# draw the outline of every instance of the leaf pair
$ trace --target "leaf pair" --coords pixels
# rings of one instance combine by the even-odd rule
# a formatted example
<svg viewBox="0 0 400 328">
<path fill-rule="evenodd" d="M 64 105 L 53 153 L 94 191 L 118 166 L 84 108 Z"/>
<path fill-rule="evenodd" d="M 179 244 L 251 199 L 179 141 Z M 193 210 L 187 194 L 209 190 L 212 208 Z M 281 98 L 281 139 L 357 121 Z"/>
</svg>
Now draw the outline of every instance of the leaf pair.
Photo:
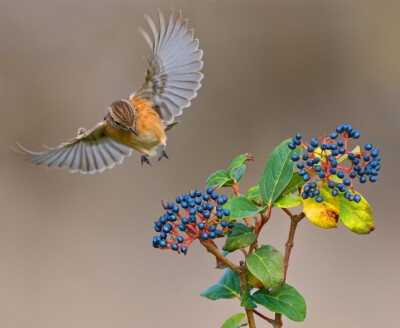
<svg viewBox="0 0 400 328">
<path fill-rule="evenodd" d="M 250 160 L 254 160 L 253 156 L 248 153 L 237 156 L 231 163 L 228 170 L 220 170 L 213 173 L 208 177 L 207 182 L 207 187 L 217 188 L 222 187 L 228 187 L 240 182 L 242 178 L 245 171 L 246 167 L 245 163 Z"/>
</svg>

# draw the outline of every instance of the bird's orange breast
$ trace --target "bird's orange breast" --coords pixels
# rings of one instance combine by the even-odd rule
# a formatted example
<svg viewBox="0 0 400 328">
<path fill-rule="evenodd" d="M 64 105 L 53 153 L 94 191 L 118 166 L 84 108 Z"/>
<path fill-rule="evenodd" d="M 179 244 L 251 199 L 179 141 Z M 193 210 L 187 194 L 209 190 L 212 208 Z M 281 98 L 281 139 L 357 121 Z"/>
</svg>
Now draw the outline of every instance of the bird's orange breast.
<svg viewBox="0 0 400 328">
<path fill-rule="evenodd" d="M 153 110 L 151 102 L 144 99 L 140 99 L 138 96 L 129 100 L 136 110 L 137 116 L 135 128 L 138 133 L 138 136 L 129 131 L 116 130 L 111 128 L 107 128 L 107 134 L 114 139 L 142 153 L 153 155 L 157 146 L 161 144 L 165 144 L 166 138 L 164 130 L 165 129 L 157 113 Z"/>
</svg>

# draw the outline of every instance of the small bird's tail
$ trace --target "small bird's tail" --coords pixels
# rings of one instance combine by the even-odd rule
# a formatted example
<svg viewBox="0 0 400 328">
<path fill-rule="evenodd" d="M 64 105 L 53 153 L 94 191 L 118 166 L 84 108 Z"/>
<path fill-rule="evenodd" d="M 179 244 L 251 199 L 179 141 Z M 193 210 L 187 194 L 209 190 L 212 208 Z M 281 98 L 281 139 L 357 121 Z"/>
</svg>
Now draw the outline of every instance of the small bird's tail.
<svg viewBox="0 0 400 328">
<path fill-rule="evenodd" d="M 199 43 L 198 39 L 193 39 L 193 30 L 188 30 L 187 21 L 182 19 L 182 15 L 180 10 L 176 18 L 172 9 L 171 9 L 167 25 L 163 14 L 159 9 L 159 30 L 151 17 L 145 16 L 152 32 L 153 37 L 139 27 L 139 30 L 150 47 L 152 51 L 152 55 L 149 61 L 149 66 L 144 84 L 136 93 L 133 97 L 145 98 L 151 100 L 164 125 L 169 125 L 174 121 L 174 117 L 182 114 L 182 109 L 190 106 L 192 99 L 197 96 L 197 91 L 201 86 L 201 82 L 203 75 L 200 71 L 203 65 L 202 59 L 203 51 L 198 49 Z"/>
</svg>

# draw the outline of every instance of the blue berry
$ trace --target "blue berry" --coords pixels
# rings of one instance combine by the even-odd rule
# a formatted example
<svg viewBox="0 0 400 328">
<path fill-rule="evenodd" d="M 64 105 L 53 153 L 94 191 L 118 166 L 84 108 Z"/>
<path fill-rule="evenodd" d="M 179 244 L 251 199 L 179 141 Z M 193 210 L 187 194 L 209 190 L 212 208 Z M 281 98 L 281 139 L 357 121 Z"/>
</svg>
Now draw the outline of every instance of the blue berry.
<svg viewBox="0 0 400 328">
<path fill-rule="evenodd" d="M 292 161 L 298 161 L 300 158 L 298 154 L 294 153 L 291 157 Z"/>
<path fill-rule="evenodd" d="M 334 132 L 330 134 L 330 138 L 332 139 L 336 139 L 338 137 L 338 133 L 336 132 Z"/>
<path fill-rule="evenodd" d="M 218 198 L 218 194 L 216 192 L 212 192 L 211 194 L 211 198 L 214 200 L 216 200 Z"/>
<path fill-rule="evenodd" d="M 171 245 L 171 249 L 175 251 L 177 251 L 179 247 L 179 245 L 175 243 Z"/>
<path fill-rule="evenodd" d="M 377 181 L 377 177 L 375 176 L 370 176 L 369 179 L 370 182 L 376 182 Z"/>
<path fill-rule="evenodd" d="M 206 194 L 211 194 L 213 192 L 213 188 L 212 187 L 208 187 L 210 188 L 207 188 L 206 192 L 208 193 Z"/>
<path fill-rule="evenodd" d="M 181 207 L 185 209 L 188 207 L 188 203 L 186 201 L 182 201 L 181 203 Z"/>
<path fill-rule="evenodd" d="M 195 199 L 195 203 L 196 205 L 200 205 L 202 202 L 201 198 L 200 197 L 196 197 Z"/>
<path fill-rule="evenodd" d="M 203 214 L 204 218 L 208 219 L 209 218 L 211 214 L 210 211 L 204 211 Z"/>
<path fill-rule="evenodd" d="M 223 217 L 223 213 L 221 211 L 217 211 L 216 214 L 217 218 L 222 218 Z"/>
<path fill-rule="evenodd" d="M 316 199 L 317 202 L 320 203 L 323 201 L 323 197 L 321 196 L 317 196 Z"/>
<path fill-rule="evenodd" d="M 329 149 L 329 146 L 327 144 L 323 143 L 324 144 L 321 144 L 320 148 L 322 149 L 320 150 L 325 150 Z"/>
<path fill-rule="evenodd" d="M 371 156 L 373 157 L 377 157 L 379 153 L 379 148 L 377 147 L 371 150 Z"/>
<path fill-rule="evenodd" d="M 226 220 L 222 220 L 224 221 L 221 221 L 221 227 L 226 228 L 228 226 L 228 222 Z"/>
<path fill-rule="evenodd" d="M 159 245 L 163 248 L 167 246 L 167 242 L 163 240 L 162 239 L 159 243 Z"/>
<path fill-rule="evenodd" d="M 321 194 L 319 193 L 321 192 L 317 189 L 313 191 L 314 196 L 317 195 Z"/>
<path fill-rule="evenodd" d="M 300 145 L 301 143 L 299 139 L 293 138 L 292 141 L 295 145 Z"/>
<path fill-rule="evenodd" d="M 224 216 L 229 216 L 230 214 L 230 210 L 228 209 L 224 209 L 223 212 Z"/>
<path fill-rule="evenodd" d="M 361 133 L 359 131 L 355 131 L 352 133 L 352 137 L 356 139 L 358 139 L 360 137 Z"/>
<path fill-rule="evenodd" d="M 183 218 L 182 221 L 182 223 L 186 225 L 187 223 L 188 225 L 189 221 L 187 218 Z"/>
<path fill-rule="evenodd" d="M 319 171 L 319 178 L 321 179 L 325 178 L 325 172 L 321 171 L 320 173 Z"/>
<path fill-rule="evenodd" d="M 205 228 L 205 224 L 202 222 L 201 221 L 198 225 L 198 227 L 201 231 L 202 230 Z"/>
<path fill-rule="evenodd" d="M 347 151 L 346 150 L 344 147 L 340 147 L 342 148 L 339 148 L 338 152 L 340 153 L 338 154 L 343 154 Z"/>
<path fill-rule="evenodd" d="M 303 176 L 303 180 L 307 182 L 308 181 L 310 180 L 310 175 L 308 174 L 304 174 Z"/>
<path fill-rule="evenodd" d="M 209 238 L 214 239 L 216 237 L 216 233 L 214 232 L 209 232 Z"/>
<path fill-rule="evenodd" d="M 183 243 L 184 239 L 182 236 L 177 236 L 177 240 L 179 243 Z"/>
<path fill-rule="evenodd" d="M 336 127 L 336 131 L 337 133 L 341 133 L 343 130 L 343 126 L 340 125 Z"/>
<path fill-rule="evenodd" d="M 366 151 L 367 150 L 371 150 L 373 146 L 371 143 L 367 143 L 365 146 Z"/>
<path fill-rule="evenodd" d="M 302 159 L 304 160 L 308 160 L 309 156 L 309 155 L 305 153 L 305 154 L 302 155 Z"/>
<path fill-rule="evenodd" d="M 216 211 L 222 211 L 223 209 L 224 208 L 220 205 L 217 205 L 216 207 Z"/>
<path fill-rule="evenodd" d="M 312 167 L 314 164 L 312 159 L 310 159 L 305 163 L 310 167 Z"/>
<path fill-rule="evenodd" d="M 342 147 L 344 146 L 344 141 L 342 140 L 338 140 L 337 142 L 337 146 Z"/>
<path fill-rule="evenodd" d="M 203 200 L 206 201 L 207 201 L 211 198 L 210 197 L 208 194 L 204 194 L 203 196 Z"/>
<path fill-rule="evenodd" d="M 201 197 L 202 195 L 202 194 L 201 190 L 197 189 L 194 191 L 195 198 L 196 197 Z"/>
<path fill-rule="evenodd" d="M 197 208 L 197 212 L 200 213 L 202 213 L 204 210 L 203 206 L 198 206 Z"/>
<path fill-rule="evenodd" d="M 311 153 L 312 152 L 314 151 L 314 147 L 310 145 L 308 146 L 307 147 L 307 151 Z"/>
<path fill-rule="evenodd" d="M 189 194 L 190 197 L 193 198 L 195 197 L 195 195 L 194 191 L 191 191 Z"/>
<path fill-rule="evenodd" d="M 304 191 L 301 195 L 303 199 L 307 199 L 308 197 L 308 193 Z"/>
<path fill-rule="evenodd" d="M 322 169 L 322 167 L 318 165 L 317 164 L 314 168 L 315 172 L 320 172 Z"/>
<path fill-rule="evenodd" d="M 166 225 L 163 227 L 163 231 L 166 233 L 170 232 L 171 228 L 171 226 L 170 225 Z"/>
<path fill-rule="evenodd" d="M 357 176 L 357 172 L 353 171 L 352 172 L 351 171 L 349 175 L 350 177 L 351 178 L 355 178 Z"/>
<path fill-rule="evenodd" d="M 196 214 L 196 210 L 193 208 L 192 207 L 189 211 L 189 215 L 195 215 Z"/>
<path fill-rule="evenodd" d="M 295 146 L 294 142 L 290 142 L 289 141 L 288 146 L 290 149 L 295 149 L 296 148 L 296 144 Z"/>
<path fill-rule="evenodd" d="M 333 196 L 337 196 L 338 194 L 338 190 L 337 189 L 333 189 L 331 193 L 332 193 Z"/>
<path fill-rule="evenodd" d="M 339 155 L 339 151 L 337 150 L 332 150 L 332 155 L 334 156 L 338 156 Z"/>
<path fill-rule="evenodd" d="M 312 160 L 314 164 L 318 164 L 320 162 L 320 158 L 318 157 L 314 157 L 316 158 L 312 158 L 314 159 Z"/>
<path fill-rule="evenodd" d="M 211 203 L 207 203 L 209 204 L 205 204 L 205 206 L 204 206 L 207 210 L 211 211 L 213 208 L 213 204 Z"/>
<path fill-rule="evenodd" d="M 350 179 L 344 179 L 343 181 L 344 185 L 349 186 L 351 183 Z"/>
<path fill-rule="evenodd" d="M 223 234 L 222 230 L 221 229 L 217 229 L 215 232 L 216 236 L 222 236 Z"/>
<path fill-rule="evenodd" d="M 332 189 L 335 187 L 335 182 L 331 181 L 328 182 L 328 187 Z"/>
<path fill-rule="evenodd" d="M 305 169 L 301 169 L 298 173 L 301 177 L 302 176 L 306 174 L 306 170 Z"/>
<path fill-rule="evenodd" d="M 311 139 L 310 142 L 311 146 L 315 147 L 314 148 L 318 147 L 319 143 L 317 139 L 315 138 Z"/>
<path fill-rule="evenodd" d="M 343 177 L 345 176 L 343 171 L 339 171 L 337 174 L 337 176 L 341 179 L 345 178 Z"/>
<path fill-rule="evenodd" d="M 295 138 L 299 140 L 303 137 L 302 136 L 300 133 L 296 133 L 296 134 Z"/>
<path fill-rule="evenodd" d="M 356 158 L 354 153 L 350 153 L 346 156 L 348 156 L 348 159 L 353 160 Z"/>
<path fill-rule="evenodd" d="M 219 199 L 218 197 L 217 203 L 218 205 L 222 205 L 226 202 L 225 199 L 220 197 Z"/>
<path fill-rule="evenodd" d="M 181 249 L 180 249 L 182 253 L 186 253 L 187 251 L 187 247 L 185 246 L 181 246 Z"/>
<path fill-rule="evenodd" d="M 310 188 L 316 188 L 317 186 L 316 182 L 312 182 L 309 184 Z"/>
<path fill-rule="evenodd" d="M 329 170 L 330 174 L 334 175 L 335 173 L 336 175 L 336 169 L 331 167 Z"/>
<path fill-rule="evenodd" d="M 212 232 L 216 230 L 216 226 L 214 225 L 210 225 L 208 228 L 209 231 Z"/>
<path fill-rule="evenodd" d="M 209 237 L 208 233 L 204 232 L 201 236 L 203 240 L 207 240 Z"/>
<path fill-rule="evenodd" d="M 344 196 L 347 200 L 351 195 L 352 194 L 348 191 L 347 190 L 344 194 Z"/>
<path fill-rule="evenodd" d="M 365 183 L 367 179 L 365 176 L 361 176 L 359 180 L 361 184 L 362 183 Z"/>
<path fill-rule="evenodd" d="M 189 219 L 190 224 L 191 223 L 195 223 L 196 221 L 196 216 L 190 216 Z"/>
<path fill-rule="evenodd" d="M 299 169 L 303 169 L 304 167 L 304 163 L 301 162 L 297 164 L 297 168 Z"/>
</svg>

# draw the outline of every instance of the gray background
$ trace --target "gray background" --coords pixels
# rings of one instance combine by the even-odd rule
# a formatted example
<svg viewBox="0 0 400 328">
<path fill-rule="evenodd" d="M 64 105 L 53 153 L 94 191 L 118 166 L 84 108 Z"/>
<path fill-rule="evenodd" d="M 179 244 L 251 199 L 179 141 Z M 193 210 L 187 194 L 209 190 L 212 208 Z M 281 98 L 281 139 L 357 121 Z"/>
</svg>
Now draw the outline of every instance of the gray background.
<svg viewBox="0 0 400 328">
<path fill-rule="evenodd" d="M 236 300 L 210 302 L 198 294 L 217 280 L 221 272 L 214 269 L 214 260 L 197 243 L 190 248 L 188 256 L 154 250 L 151 245 L 154 221 L 161 213 L 160 198 L 172 199 L 180 193 L 203 186 L 209 173 L 227 166 L 232 158 L 241 153 L 250 152 L 255 156 L 242 183 L 242 190 L 257 184 L 267 158 L 274 146 L 300 130 L 307 139 L 331 131 L 337 124 L 349 121 L 362 132 L 361 143 L 370 141 L 382 148 L 383 166 L 378 184 L 365 184 L 358 189 L 371 203 L 377 228 L 371 235 L 357 236 L 342 226 L 325 232 L 305 220 L 299 225 L 287 280 L 306 297 L 308 309 L 306 322 L 298 324 L 285 319 L 285 327 L 395 327 L 397 320 L 400 270 L 397 205 L 398 164 L 399 159 L 400 1 L 297 1 L 94 1 L 11 1 L 0 0 L 0 97 L 1 101 L 0 174 L 0 326 L 10 328 L 34 328 L 219 327 L 227 317 L 241 310 Z M 78 127 L 90 128 L 102 119 L 106 108 L 112 101 L 128 95 L 142 83 L 145 69 L 144 53 L 148 55 L 147 46 L 137 31 L 137 25 L 145 25 L 143 13 L 155 15 L 157 7 L 167 10 L 171 6 L 182 9 L 204 50 L 204 81 L 198 97 L 180 119 L 182 123 L 169 133 L 168 152 L 170 159 L 142 169 L 138 153 L 112 170 L 93 177 L 30 166 L 10 150 L 16 139 L 32 150 L 40 150 L 42 144 L 53 146 L 74 136 Z M 261 240 L 283 251 L 289 224 L 287 218 L 278 210 L 273 210 L 273 217 L 262 233 Z"/>
</svg>

